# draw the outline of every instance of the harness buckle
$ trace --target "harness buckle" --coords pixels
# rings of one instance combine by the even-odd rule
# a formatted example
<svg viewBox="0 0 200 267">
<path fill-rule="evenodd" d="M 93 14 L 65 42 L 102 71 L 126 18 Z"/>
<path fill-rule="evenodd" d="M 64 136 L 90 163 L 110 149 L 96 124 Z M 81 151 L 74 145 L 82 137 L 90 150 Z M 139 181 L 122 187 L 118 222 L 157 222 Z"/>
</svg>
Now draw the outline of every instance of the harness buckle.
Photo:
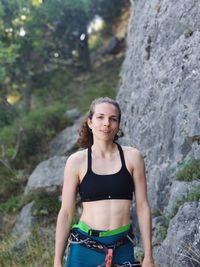
<svg viewBox="0 0 200 267">
<path fill-rule="evenodd" d="M 88 235 L 98 237 L 100 237 L 100 232 L 98 230 L 94 230 L 90 229 L 88 232 Z"/>
<path fill-rule="evenodd" d="M 106 263 L 105 267 L 111 267 L 113 255 L 113 249 L 111 249 L 109 248 L 107 253 L 105 263 Z"/>
</svg>

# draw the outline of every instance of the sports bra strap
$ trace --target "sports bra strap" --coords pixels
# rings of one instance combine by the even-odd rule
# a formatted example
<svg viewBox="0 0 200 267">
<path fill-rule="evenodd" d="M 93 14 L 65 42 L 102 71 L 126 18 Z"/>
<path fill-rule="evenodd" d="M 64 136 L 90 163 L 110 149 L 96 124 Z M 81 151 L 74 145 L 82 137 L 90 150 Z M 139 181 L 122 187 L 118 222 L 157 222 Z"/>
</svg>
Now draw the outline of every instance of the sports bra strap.
<svg viewBox="0 0 200 267">
<path fill-rule="evenodd" d="M 118 143 L 116 143 L 118 147 L 120 155 L 121 161 L 123 167 L 126 167 L 124 155 L 122 148 Z"/>
<path fill-rule="evenodd" d="M 87 167 L 88 171 L 91 171 L 92 168 L 91 167 L 92 160 L 91 159 L 91 147 L 89 147 L 88 150 L 88 169 Z"/>
<path fill-rule="evenodd" d="M 126 167 L 124 156 L 123 150 L 122 150 L 121 146 L 117 143 L 115 144 L 117 145 L 120 155 L 121 162 L 123 167 Z M 92 159 L 91 152 L 92 154 L 91 148 L 90 146 L 88 149 L 88 171 L 91 171 L 92 169 Z"/>
</svg>

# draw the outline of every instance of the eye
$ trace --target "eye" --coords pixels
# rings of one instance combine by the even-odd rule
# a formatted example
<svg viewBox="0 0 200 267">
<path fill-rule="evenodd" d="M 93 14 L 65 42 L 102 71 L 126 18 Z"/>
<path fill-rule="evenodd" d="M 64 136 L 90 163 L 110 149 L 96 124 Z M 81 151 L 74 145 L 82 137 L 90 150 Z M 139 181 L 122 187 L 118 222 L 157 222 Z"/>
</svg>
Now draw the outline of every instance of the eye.
<svg viewBox="0 0 200 267">
<path fill-rule="evenodd" d="M 117 118 L 112 117 L 111 120 L 115 122 L 119 121 L 118 120 Z"/>
</svg>

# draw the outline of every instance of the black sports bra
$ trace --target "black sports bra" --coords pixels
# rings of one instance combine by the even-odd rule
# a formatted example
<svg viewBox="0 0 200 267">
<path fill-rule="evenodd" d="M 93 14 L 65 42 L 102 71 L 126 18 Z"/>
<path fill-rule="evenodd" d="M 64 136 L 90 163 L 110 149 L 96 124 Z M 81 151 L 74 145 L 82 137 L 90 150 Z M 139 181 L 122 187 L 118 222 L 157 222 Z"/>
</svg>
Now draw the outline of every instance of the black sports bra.
<svg viewBox="0 0 200 267">
<path fill-rule="evenodd" d="M 121 146 L 117 144 L 119 151 L 122 165 L 120 170 L 116 173 L 103 175 L 94 173 L 92 170 L 92 159 L 91 152 L 92 154 L 91 148 L 92 147 L 88 148 L 88 168 L 86 173 L 79 186 L 79 192 L 82 202 L 94 201 L 98 200 L 111 199 L 125 199 L 132 200 L 134 188 L 133 178 L 127 169 L 125 163 L 124 155 Z"/>
</svg>

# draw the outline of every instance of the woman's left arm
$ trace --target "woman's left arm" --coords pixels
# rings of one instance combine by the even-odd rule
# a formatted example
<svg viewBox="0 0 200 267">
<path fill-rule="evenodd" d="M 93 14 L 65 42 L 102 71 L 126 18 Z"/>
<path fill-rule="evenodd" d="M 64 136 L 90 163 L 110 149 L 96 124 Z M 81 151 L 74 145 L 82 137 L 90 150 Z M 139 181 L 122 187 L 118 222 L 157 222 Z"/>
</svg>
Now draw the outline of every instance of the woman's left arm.
<svg viewBox="0 0 200 267">
<path fill-rule="evenodd" d="M 136 208 L 139 226 L 142 238 L 143 245 L 144 251 L 144 259 L 142 265 L 142 267 L 155 267 L 152 252 L 152 221 L 151 212 L 148 200 L 147 193 L 147 184 L 146 180 L 145 167 L 144 158 L 142 154 L 137 150 L 134 150 L 134 156 L 133 154 L 134 159 L 133 163 L 134 173 L 133 171 L 135 190 L 135 194 Z"/>
</svg>

